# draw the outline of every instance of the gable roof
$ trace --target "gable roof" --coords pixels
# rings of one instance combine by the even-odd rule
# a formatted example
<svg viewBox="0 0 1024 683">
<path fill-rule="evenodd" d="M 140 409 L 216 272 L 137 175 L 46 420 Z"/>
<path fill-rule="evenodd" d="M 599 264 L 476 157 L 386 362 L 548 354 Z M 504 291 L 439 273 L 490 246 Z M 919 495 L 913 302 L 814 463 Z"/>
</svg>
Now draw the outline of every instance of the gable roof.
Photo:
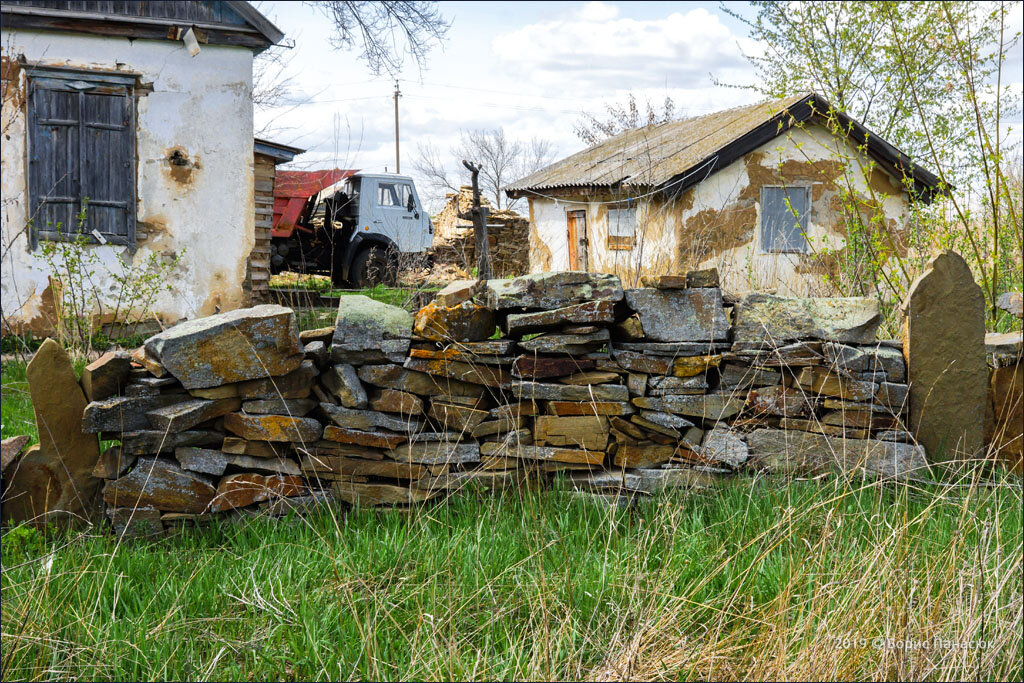
<svg viewBox="0 0 1024 683">
<path fill-rule="evenodd" d="M 866 153 L 897 179 L 913 178 L 914 192 L 927 202 L 940 191 L 940 181 L 936 176 L 913 162 L 907 155 L 869 131 L 858 122 L 832 107 L 822 96 L 811 92 L 713 113 L 704 116 L 652 125 L 625 131 L 603 142 L 561 160 L 507 186 L 506 193 L 515 199 L 547 189 L 575 187 L 615 187 L 623 185 L 660 189 L 671 195 L 677 195 L 798 124 L 813 120 L 821 122 L 831 110 L 857 144 L 866 144 Z"/>
<path fill-rule="evenodd" d="M 4 0 L 2 7 L 4 29 L 28 29 L 75 32 L 163 40 L 177 40 L 175 29 L 194 28 L 201 41 L 213 44 L 245 46 L 260 51 L 280 41 L 285 34 L 248 2 L 241 0 L 204 0 L 185 2 L 169 0 L 154 0 L 145 2 L 81 0 Z"/>
</svg>

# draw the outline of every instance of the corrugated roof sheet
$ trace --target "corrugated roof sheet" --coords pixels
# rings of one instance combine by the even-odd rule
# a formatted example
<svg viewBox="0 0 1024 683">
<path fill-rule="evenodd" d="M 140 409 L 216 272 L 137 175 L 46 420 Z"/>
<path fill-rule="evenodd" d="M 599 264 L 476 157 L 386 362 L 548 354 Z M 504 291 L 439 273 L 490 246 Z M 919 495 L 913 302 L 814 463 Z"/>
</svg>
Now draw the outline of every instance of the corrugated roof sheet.
<svg viewBox="0 0 1024 683">
<path fill-rule="evenodd" d="M 802 93 L 797 95 L 717 112 L 694 118 L 652 125 L 623 132 L 603 142 L 557 162 L 507 186 L 508 191 L 549 189 L 558 187 L 611 186 L 621 183 L 657 187 L 714 155 L 718 150 L 813 94 Z"/>
</svg>

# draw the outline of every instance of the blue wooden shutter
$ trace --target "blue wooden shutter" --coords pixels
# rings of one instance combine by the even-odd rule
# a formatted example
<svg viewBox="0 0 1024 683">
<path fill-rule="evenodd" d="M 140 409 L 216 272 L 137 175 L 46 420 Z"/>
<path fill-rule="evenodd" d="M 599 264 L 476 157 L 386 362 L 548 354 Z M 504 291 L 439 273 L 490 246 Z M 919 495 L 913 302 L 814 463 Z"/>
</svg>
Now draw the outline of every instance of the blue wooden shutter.
<svg viewBox="0 0 1024 683">
<path fill-rule="evenodd" d="M 803 253 L 807 251 L 806 233 L 809 225 L 810 201 L 810 187 L 763 187 L 761 193 L 761 240 L 762 250 L 766 252 L 794 252 Z"/>
<path fill-rule="evenodd" d="M 29 182 L 30 204 L 34 226 L 33 239 L 70 239 L 80 232 L 95 241 L 93 232 L 99 233 L 106 242 L 135 246 L 135 134 L 132 77 L 113 74 L 94 74 L 70 71 L 36 69 L 30 72 L 29 143 Z M 85 206 L 85 221 L 80 227 L 77 220 Z"/>
</svg>

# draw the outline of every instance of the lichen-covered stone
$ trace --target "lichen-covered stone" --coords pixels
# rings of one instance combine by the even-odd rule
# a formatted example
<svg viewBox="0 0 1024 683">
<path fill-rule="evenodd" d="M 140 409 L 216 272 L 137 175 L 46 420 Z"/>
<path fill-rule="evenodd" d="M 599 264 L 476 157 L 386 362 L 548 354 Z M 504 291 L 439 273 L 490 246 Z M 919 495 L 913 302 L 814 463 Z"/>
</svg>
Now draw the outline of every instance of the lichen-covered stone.
<svg viewBox="0 0 1024 683">
<path fill-rule="evenodd" d="M 582 324 L 611 323 L 615 322 L 614 307 L 614 301 L 589 301 L 580 304 L 543 311 L 509 315 L 506 322 L 506 332 L 510 335 L 518 335 L 567 323 Z"/>
<path fill-rule="evenodd" d="M 758 466 L 774 471 L 793 473 L 815 473 L 834 469 L 847 473 L 860 470 L 885 477 L 905 477 L 930 478 L 924 447 L 899 442 L 835 437 L 796 430 L 756 429 L 746 437 L 752 461 Z"/>
<path fill-rule="evenodd" d="M 356 369 L 351 364 L 341 363 L 327 369 L 322 375 L 321 382 L 323 386 L 341 401 L 342 407 L 360 409 L 367 407 L 368 399 L 366 391 L 359 379 Z"/>
<path fill-rule="evenodd" d="M 274 415 L 248 415 L 241 413 L 229 413 L 224 420 L 224 429 L 246 440 L 261 441 L 308 443 L 318 440 L 322 433 L 322 426 L 317 420 L 309 418 Z"/>
<path fill-rule="evenodd" d="M 709 421 L 715 421 L 729 418 L 739 413 L 744 407 L 744 399 L 728 394 L 710 394 L 706 395 L 671 395 L 660 397 L 637 397 L 632 399 L 632 403 L 639 408 L 672 413 L 700 418 Z"/>
<path fill-rule="evenodd" d="M 594 401 L 604 401 L 619 402 L 629 400 L 629 393 L 627 387 L 623 385 L 610 385 L 606 384 L 585 386 L 526 382 L 516 382 L 511 387 L 511 392 L 518 398 L 528 400 Z"/>
<path fill-rule="evenodd" d="M 375 411 L 398 413 L 402 415 L 422 415 L 424 411 L 422 399 L 413 394 L 393 389 L 377 389 L 370 398 L 369 407 Z"/>
<path fill-rule="evenodd" d="M 488 308 L 469 301 L 446 307 L 434 300 L 419 310 L 415 316 L 413 330 L 415 334 L 423 338 L 438 342 L 447 341 L 465 342 L 486 340 L 494 333 L 496 326 L 494 313 Z"/>
<path fill-rule="evenodd" d="M 80 382 L 83 390 L 88 400 L 93 401 L 101 400 L 118 394 L 128 381 L 131 369 L 131 354 L 124 351 L 109 351 L 87 365 L 83 370 Z"/>
<path fill-rule="evenodd" d="M 735 341 L 744 342 L 770 341 L 774 343 L 811 339 L 858 344 L 872 344 L 881 321 L 877 299 L 865 297 L 833 298 L 789 298 L 760 293 L 746 295 L 735 308 L 733 331 Z"/>
<path fill-rule="evenodd" d="M 421 429 L 423 425 L 422 421 L 408 416 L 398 416 L 379 412 L 375 410 L 359 410 L 346 408 L 325 403 L 321 405 L 321 409 L 331 420 L 336 426 L 354 429 L 365 430 L 380 428 L 403 433 L 412 433 Z"/>
<path fill-rule="evenodd" d="M 339 362 L 338 355 L 350 352 L 380 351 L 385 354 L 392 350 L 382 343 L 387 340 L 405 341 L 412 337 L 413 318 L 410 313 L 401 308 L 382 303 L 363 295 L 345 295 L 340 298 L 334 334 L 332 340 L 332 357 Z"/>
<path fill-rule="evenodd" d="M 293 371 L 281 376 L 269 377 L 242 382 L 237 385 L 237 396 L 243 399 L 298 399 L 308 397 L 310 393 L 315 380 L 319 373 L 314 363 L 304 359 Z M 206 397 L 212 398 L 213 394 Z"/>
<path fill-rule="evenodd" d="M 183 470 L 176 464 L 160 458 L 144 457 L 138 459 L 133 469 L 127 475 L 106 484 L 103 490 L 103 498 L 107 504 L 116 507 L 151 507 L 166 512 L 200 513 L 206 511 L 217 490 L 204 477 Z"/>
<path fill-rule="evenodd" d="M 259 378 L 285 375 L 298 367 L 302 360 L 302 351 L 292 310 L 275 305 L 262 305 L 251 308 L 241 309 L 181 323 L 150 338 L 145 343 L 145 349 L 187 389 L 210 387 Z"/>
<path fill-rule="evenodd" d="M 246 401 L 241 405 L 242 411 L 248 414 L 274 414 L 301 417 L 307 414 L 317 406 L 317 400 L 305 398 L 307 399 L 259 399 Z"/>
<path fill-rule="evenodd" d="M 153 428 L 167 432 L 181 432 L 189 429 L 199 424 L 216 418 L 239 409 L 241 405 L 241 400 L 237 398 L 215 400 L 195 399 L 158 408 L 148 412 L 147 416 Z"/>
<path fill-rule="evenodd" d="M 741 436 L 730 428 L 723 426 L 717 426 L 705 433 L 700 453 L 703 457 L 711 461 L 723 463 L 734 468 L 738 467 L 746 462 L 749 457 L 749 452 L 747 444 Z"/>
<path fill-rule="evenodd" d="M 393 389 L 420 395 L 433 396 L 450 394 L 465 396 L 482 396 L 486 390 L 483 386 L 452 379 L 438 379 L 426 373 L 406 369 L 400 366 L 388 364 L 368 365 L 359 368 L 357 374 L 362 381 L 377 387 Z"/>
<path fill-rule="evenodd" d="M 224 477 L 218 485 L 215 498 L 209 507 L 212 512 L 220 512 L 235 508 L 239 508 L 275 498 L 297 496 L 307 492 L 301 477 L 292 475 L 263 475 L 251 473 L 242 473 Z"/>
<path fill-rule="evenodd" d="M 664 342 L 705 342 L 724 341 L 728 339 L 729 326 L 724 311 L 721 291 L 716 288 L 699 288 L 676 290 L 662 290 L 650 288 L 626 290 L 625 297 L 629 307 L 637 313 L 647 340 Z"/>
<path fill-rule="evenodd" d="M 591 301 L 620 301 L 624 297 L 620 279 L 616 275 L 573 271 L 530 274 L 510 279 L 485 281 L 484 294 L 487 306 L 493 310 L 505 310 L 519 308 L 546 309 L 559 308 Z"/>
</svg>

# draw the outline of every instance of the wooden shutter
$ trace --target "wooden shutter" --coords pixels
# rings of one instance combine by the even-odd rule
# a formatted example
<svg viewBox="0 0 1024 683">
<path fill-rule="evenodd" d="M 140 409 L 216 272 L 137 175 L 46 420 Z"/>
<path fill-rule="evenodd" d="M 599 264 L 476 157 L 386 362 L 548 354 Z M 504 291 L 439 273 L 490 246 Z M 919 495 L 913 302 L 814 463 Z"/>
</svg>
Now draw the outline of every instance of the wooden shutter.
<svg viewBox="0 0 1024 683">
<path fill-rule="evenodd" d="M 29 138 L 29 182 L 30 208 L 33 219 L 33 246 L 39 238 L 56 240 L 73 238 L 80 232 L 95 241 L 93 230 L 110 243 L 135 246 L 135 140 L 133 76 L 33 69 L 30 73 Z M 86 219 L 80 227 L 78 218 L 84 207 Z"/>
<path fill-rule="evenodd" d="M 762 252 L 791 252 L 804 253 L 808 250 L 805 235 L 808 229 L 810 208 L 810 187 L 763 187 L 761 191 L 761 238 Z"/>
</svg>

